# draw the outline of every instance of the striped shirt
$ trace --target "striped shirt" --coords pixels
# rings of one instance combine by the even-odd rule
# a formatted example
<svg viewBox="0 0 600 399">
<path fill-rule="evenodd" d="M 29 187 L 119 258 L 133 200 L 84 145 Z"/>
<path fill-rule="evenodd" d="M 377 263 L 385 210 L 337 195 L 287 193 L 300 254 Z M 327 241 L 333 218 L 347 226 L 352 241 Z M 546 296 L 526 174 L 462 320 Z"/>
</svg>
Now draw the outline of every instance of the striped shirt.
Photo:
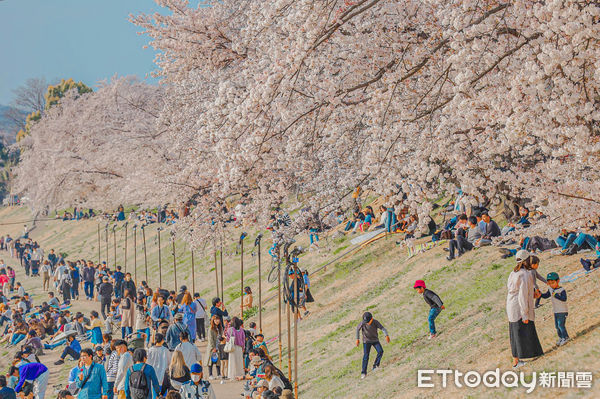
<svg viewBox="0 0 600 399">
<path fill-rule="evenodd" d="M 106 367 L 107 381 L 110 382 L 114 382 L 116 379 L 119 361 L 119 355 L 117 351 L 113 351 L 110 355 L 106 363 Z"/>
</svg>

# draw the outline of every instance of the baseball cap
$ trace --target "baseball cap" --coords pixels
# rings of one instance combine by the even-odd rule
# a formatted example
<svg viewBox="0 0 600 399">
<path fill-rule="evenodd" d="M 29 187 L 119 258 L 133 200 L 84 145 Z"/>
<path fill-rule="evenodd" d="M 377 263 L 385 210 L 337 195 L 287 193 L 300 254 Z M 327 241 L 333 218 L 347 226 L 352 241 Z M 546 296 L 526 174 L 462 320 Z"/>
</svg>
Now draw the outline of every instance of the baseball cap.
<svg viewBox="0 0 600 399">
<path fill-rule="evenodd" d="M 201 365 L 197 363 L 196 363 L 192 365 L 190 371 L 192 373 L 202 373 L 202 369 L 203 370 Z"/>
<path fill-rule="evenodd" d="M 553 281 L 559 280 L 559 276 L 558 273 L 554 272 L 552 272 L 547 274 L 546 280 L 555 280 Z"/>
<path fill-rule="evenodd" d="M 515 256 L 516 261 L 519 262 L 526 260 L 530 255 L 530 253 L 526 250 L 522 249 L 518 251 Z"/>
</svg>

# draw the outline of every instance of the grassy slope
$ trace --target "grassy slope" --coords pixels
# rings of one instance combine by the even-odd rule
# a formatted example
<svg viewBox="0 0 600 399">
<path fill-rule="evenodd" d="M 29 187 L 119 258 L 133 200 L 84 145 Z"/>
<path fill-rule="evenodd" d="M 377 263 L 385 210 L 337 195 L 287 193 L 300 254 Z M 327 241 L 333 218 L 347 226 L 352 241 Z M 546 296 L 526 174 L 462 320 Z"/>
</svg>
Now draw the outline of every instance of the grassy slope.
<svg viewBox="0 0 600 399">
<path fill-rule="evenodd" d="M 505 283 L 515 260 L 501 260 L 495 248 L 486 248 L 471 252 L 454 262 L 445 261 L 445 253 L 440 246 L 407 260 L 406 249 L 397 247 L 393 238 L 386 238 L 373 244 L 363 251 L 343 259 L 312 278 L 312 290 L 317 302 L 310 306 L 311 316 L 300 323 L 299 338 L 301 397 L 312 398 L 346 397 L 365 398 L 438 397 L 442 392 L 453 397 L 517 397 L 523 394 L 522 390 L 494 390 L 474 389 L 462 390 L 416 389 L 416 369 L 449 369 L 486 371 L 498 367 L 503 371 L 510 369 L 510 353 L 507 321 L 505 313 Z M 556 335 L 550 302 L 546 302 L 536 313 L 537 329 L 546 355 L 523 368 L 525 372 L 538 371 L 594 371 L 594 379 L 600 366 L 597 345 L 600 339 L 600 318 L 595 308 L 595 294 L 600 273 L 596 272 L 573 283 L 564 284 L 569 296 L 570 311 L 567 326 L 573 341 L 560 349 L 555 348 Z M 52 247 L 68 253 L 72 257 L 97 257 L 97 224 L 93 221 L 77 222 L 45 222 L 31 234 L 46 248 Z M 355 326 L 366 309 L 386 326 L 392 337 L 392 343 L 384 345 L 383 369 L 375 376 L 371 375 L 364 381 L 357 380 L 363 349 L 354 347 Z M 428 286 L 440 295 L 448 308 L 436 319 L 440 337 L 433 341 L 426 340 L 428 306 L 411 288 L 414 280 L 424 278 Z M 313 271 L 349 244 L 348 239 L 321 240 L 321 251 L 308 253 L 302 257 L 300 265 Z M 239 293 L 239 257 L 225 255 L 226 298 L 230 309 L 239 309 Z M 211 254 L 207 252 L 204 257 L 196 255 L 196 288 L 210 297 L 214 292 L 214 275 Z M 577 257 L 553 257 L 543 253 L 540 274 L 555 271 L 563 275 L 579 269 Z M 596 383 L 591 391 L 538 389 L 532 396 L 591 397 L 598 396 L 600 389 Z M 272 301 L 264 308 L 263 327 L 268 339 L 277 333 L 277 301 Z M 150 281 L 157 285 L 157 254 L 153 228 L 147 233 Z M 24 209 L 2 209 L 0 213 L 0 222 L 22 220 L 29 214 Z M 178 263 L 178 281 L 191 286 L 189 256 Z M 257 292 L 255 257 L 246 256 L 246 276 Z M 163 251 L 164 285 L 172 281 L 170 251 Z M 5 226 L 4 231 L 14 234 L 21 231 L 23 225 Z M 142 261 L 141 245 L 138 245 L 138 268 Z M 178 244 L 178 258 L 184 251 L 184 244 Z M 271 344 L 271 354 L 277 354 L 277 344 Z M 264 290 L 273 288 L 264 280 Z M 171 244 L 167 240 L 162 241 L 164 248 Z M 128 265 L 134 264 L 131 251 Z M 122 260 L 122 247 L 116 256 Z M 306 236 L 298 244 L 305 245 Z M 284 326 L 284 345 L 287 340 Z"/>
</svg>

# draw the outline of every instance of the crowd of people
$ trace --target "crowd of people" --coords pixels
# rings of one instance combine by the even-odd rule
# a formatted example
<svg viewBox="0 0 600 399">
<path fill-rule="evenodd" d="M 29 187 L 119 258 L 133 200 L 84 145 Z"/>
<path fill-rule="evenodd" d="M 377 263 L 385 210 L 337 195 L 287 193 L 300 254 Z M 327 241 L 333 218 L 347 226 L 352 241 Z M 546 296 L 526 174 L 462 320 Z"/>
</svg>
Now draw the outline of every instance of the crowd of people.
<svg viewBox="0 0 600 399">
<path fill-rule="evenodd" d="M 85 398 L 151 399 L 160 395 L 172 398 L 216 398 L 211 383 L 218 379 L 244 381 L 244 398 L 291 398 L 292 386 L 289 380 L 272 362 L 266 342 L 254 323 L 244 324 L 243 315 L 230 315 L 221 298 L 213 298 L 211 303 L 182 285 L 177 293 L 160 287 L 153 289 L 144 281 L 137 283 L 119 267 L 86 260 L 66 260 L 52 249 L 47 254 L 25 231 L 20 238 L 0 237 L 0 249 L 18 260 L 24 276 L 39 277 L 47 298 L 36 306 L 16 276 L 15 270 L 0 260 L 0 327 L 3 333 L 0 343 L 18 349 L 6 376 L 0 379 L 0 389 L 43 398 L 48 382 L 48 368 L 39 358 L 54 350 L 61 353 L 53 365 L 72 364 L 72 369 L 58 397 L 67 398 L 74 395 Z M 559 347 L 570 341 L 565 324 L 568 314 L 567 295 L 556 272 L 548 273 L 545 278 L 537 271 L 541 260 L 534 253 L 557 248 L 561 254 L 572 255 L 584 249 L 596 250 L 598 259 L 581 259 L 582 266 L 588 271 L 600 265 L 600 238 L 592 234 L 598 223 L 590 223 L 578 231 L 562 231 L 554 240 L 525 234 L 535 220 L 528 207 L 520 206 L 514 219 L 501 229 L 491 216 L 484 202 L 465 209 L 463 193 L 445 210 L 454 213 L 438 230 L 433 218 L 421 236 L 429 235 L 433 241 L 447 240 L 448 261 L 482 246 L 499 245 L 503 258 L 516 257 L 516 265 L 508 278 L 507 310 L 513 367 L 523 366 L 523 360 L 543 355 L 535 324 L 535 311 L 542 298 L 551 299 Z M 391 233 L 405 233 L 408 239 L 417 235 L 418 217 L 408 213 L 408 208 L 380 205 L 377 216 L 370 205 L 360 212 L 358 207 L 346 221 L 336 212 L 334 225 L 345 223 L 344 231 L 351 232 L 381 229 Z M 383 352 L 377 331 L 382 330 L 388 344 L 391 338 L 381 323 L 366 311 L 356 331 L 356 345 L 363 339 L 362 379 L 366 377 L 371 349 L 375 349 L 377 354 L 372 370 L 380 368 Z M 429 306 L 429 340 L 438 336 L 435 320 L 445 307 L 440 297 L 428 288 L 423 280 L 417 280 L 413 286 Z M 291 222 L 288 214 L 278 209 L 269 227 L 273 232 L 274 249 Z M 177 216 L 159 208 L 156 221 L 152 213 L 140 212 L 129 216 L 149 223 Z M 85 313 L 71 311 L 71 301 L 77 299 L 98 303 L 99 309 Z M 316 217 L 307 221 L 311 244 L 317 245 L 323 222 Z M 252 308 L 252 289 L 244 287 L 243 310 Z M 305 302 L 310 284 L 306 270 L 302 273 Z M 125 220 L 124 210 L 120 206 L 114 220 Z M 538 281 L 548 286 L 544 293 L 539 287 Z M 204 353 L 198 346 L 205 342 Z"/>
<path fill-rule="evenodd" d="M 0 327 L 4 332 L 0 343 L 17 350 L 5 380 L 6 384 L 0 388 L 25 397 L 43 398 L 47 390 L 49 365 L 40 360 L 53 352 L 61 354 L 52 366 L 72 365 L 68 379 L 61 387 L 60 397 L 136 399 L 158 397 L 215 399 L 212 380 L 230 380 L 245 381 L 243 395 L 248 398 L 269 398 L 290 397 L 292 387 L 288 379 L 272 363 L 264 337 L 251 322 L 246 328 L 241 317 L 231 316 L 220 298 L 213 298 L 210 304 L 197 293 L 193 293 L 183 284 L 177 293 L 160 287 L 153 290 L 144 280 L 137 285 L 130 273 L 123 273 L 120 266 L 110 268 L 104 261 L 98 264 L 84 259 L 69 261 L 51 250 L 46 257 L 37 243 L 28 238 L 21 238 L 12 243 L 10 237 L 2 237 L 2 247 L 20 261 L 23 274 L 40 278 L 46 298 L 36 306 L 21 283 L 15 280 L 15 271 L 0 261 L 0 284 L 2 291 L 0 302 Z M 72 312 L 72 301 L 80 299 L 98 304 L 98 309 L 88 313 Z M 246 308 L 252 307 L 252 290 L 247 286 L 244 301 Z M 40 253 L 40 259 L 26 255 Z M 200 351 L 200 343 L 207 346 L 204 352 Z"/>
</svg>

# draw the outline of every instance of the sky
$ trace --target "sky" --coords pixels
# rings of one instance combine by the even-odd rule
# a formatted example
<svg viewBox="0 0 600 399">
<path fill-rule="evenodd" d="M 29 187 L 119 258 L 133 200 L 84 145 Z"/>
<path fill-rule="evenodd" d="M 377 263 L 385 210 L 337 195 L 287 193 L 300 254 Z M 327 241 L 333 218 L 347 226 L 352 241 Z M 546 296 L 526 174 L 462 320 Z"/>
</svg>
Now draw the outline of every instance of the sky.
<svg viewBox="0 0 600 399">
<path fill-rule="evenodd" d="M 135 75 L 152 83 L 157 81 L 148 75 L 155 69 L 153 48 L 143 49 L 149 38 L 136 34 L 141 29 L 128 21 L 129 14 L 150 13 L 161 10 L 153 0 L 0 0 L 0 104 L 8 105 L 12 98 L 12 90 L 23 84 L 28 78 L 45 77 L 47 81 L 54 81 L 69 77 L 93 87 L 99 81 L 118 75 Z"/>
</svg>

